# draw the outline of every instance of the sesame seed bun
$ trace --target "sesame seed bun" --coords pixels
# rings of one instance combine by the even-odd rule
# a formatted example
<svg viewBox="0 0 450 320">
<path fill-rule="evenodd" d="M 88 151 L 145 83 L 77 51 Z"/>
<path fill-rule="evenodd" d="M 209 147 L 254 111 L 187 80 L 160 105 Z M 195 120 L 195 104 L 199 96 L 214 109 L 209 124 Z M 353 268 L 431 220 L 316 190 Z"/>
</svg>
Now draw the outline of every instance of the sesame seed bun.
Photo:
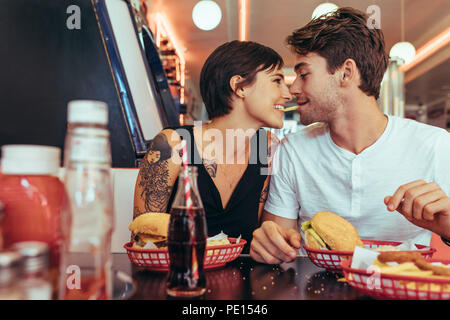
<svg viewBox="0 0 450 320">
<path fill-rule="evenodd" d="M 166 213 L 150 212 L 141 215 L 137 217 L 131 222 L 129 226 L 129 230 L 136 234 L 143 234 L 162 237 L 167 237 L 170 215 Z"/>
<path fill-rule="evenodd" d="M 311 226 L 331 250 L 344 251 L 353 251 L 356 246 L 364 247 L 364 246 L 357 231 L 351 223 L 343 218 L 331 212 L 323 211 L 315 214 L 311 221 Z"/>
</svg>

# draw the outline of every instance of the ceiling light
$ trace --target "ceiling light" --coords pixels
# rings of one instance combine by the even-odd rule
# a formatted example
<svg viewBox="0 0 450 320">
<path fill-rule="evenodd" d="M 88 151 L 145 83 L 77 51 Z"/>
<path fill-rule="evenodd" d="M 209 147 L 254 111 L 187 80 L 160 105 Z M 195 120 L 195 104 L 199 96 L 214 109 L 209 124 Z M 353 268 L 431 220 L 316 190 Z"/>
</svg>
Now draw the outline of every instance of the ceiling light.
<svg viewBox="0 0 450 320">
<path fill-rule="evenodd" d="M 409 42 L 398 42 L 391 48 L 389 56 L 392 58 L 399 58 L 403 60 L 402 62 L 407 64 L 411 62 L 413 59 L 415 55 L 416 51 L 414 46 Z"/>
<path fill-rule="evenodd" d="M 318 18 L 319 17 L 325 14 L 329 14 L 333 12 L 339 8 L 336 4 L 327 2 L 319 5 L 315 8 L 312 14 L 312 19 Z"/>
<path fill-rule="evenodd" d="M 199 29 L 207 31 L 211 30 L 217 27 L 221 20 L 222 16 L 221 10 L 217 3 L 211 0 L 200 0 L 194 7 L 192 13 L 192 18 L 194 23 Z"/>
<path fill-rule="evenodd" d="M 404 64 L 399 68 L 405 73 L 414 67 L 430 57 L 438 51 L 450 44 L 450 27 L 446 27 L 448 28 L 442 32 L 425 44 L 425 45 L 418 49 L 414 58 L 409 64 Z"/>
<path fill-rule="evenodd" d="M 239 33 L 238 37 L 239 41 L 248 41 L 249 37 L 249 18 L 250 4 L 250 0 L 239 0 L 238 4 L 239 12 L 239 19 L 238 23 L 239 27 Z"/>
</svg>

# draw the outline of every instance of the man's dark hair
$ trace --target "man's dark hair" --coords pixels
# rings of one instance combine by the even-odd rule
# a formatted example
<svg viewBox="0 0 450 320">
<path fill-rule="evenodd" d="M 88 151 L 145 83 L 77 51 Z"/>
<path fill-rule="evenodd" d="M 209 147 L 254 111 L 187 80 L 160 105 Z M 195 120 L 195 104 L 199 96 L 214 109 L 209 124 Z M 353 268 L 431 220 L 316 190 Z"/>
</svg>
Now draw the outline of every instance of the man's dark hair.
<svg viewBox="0 0 450 320">
<path fill-rule="evenodd" d="M 200 77 L 200 89 L 203 101 L 210 119 L 228 114 L 232 110 L 231 103 L 231 98 L 234 93 L 230 85 L 230 80 L 233 76 L 238 75 L 244 79 L 237 84 L 237 89 L 252 84 L 257 73 L 263 70 L 271 71 L 283 67 L 283 59 L 277 52 L 270 48 L 255 42 L 247 41 L 232 41 L 219 46 L 207 59 L 202 69 Z"/>
<path fill-rule="evenodd" d="M 330 14 L 322 16 L 312 20 L 305 26 L 295 31 L 287 38 L 287 42 L 297 54 L 304 55 L 313 52 L 318 54 L 327 60 L 328 71 L 332 74 L 349 58 L 354 60 L 358 68 L 361 75 L 361 83 L 359 88 L 369 96 L 379 97 L 381 83 L 389 61 L 385 49 L 384 37 L 381 30 L 374 28 L 370 29 L 367 25 L 368 16 L 363 12 L 349 7 L 341 8 Z"/>
</svg>

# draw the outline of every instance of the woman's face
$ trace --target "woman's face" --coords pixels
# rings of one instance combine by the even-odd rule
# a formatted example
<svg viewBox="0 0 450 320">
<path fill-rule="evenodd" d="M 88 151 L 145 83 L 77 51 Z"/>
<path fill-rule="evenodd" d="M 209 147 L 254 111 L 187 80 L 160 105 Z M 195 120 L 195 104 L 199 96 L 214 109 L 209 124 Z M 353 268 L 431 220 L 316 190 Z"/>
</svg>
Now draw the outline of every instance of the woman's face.
<svg viewBox="0 0 450 320">
<path fill-rule="evenodd" d="M 245 95 L 244 102 L 246 110 L 251 117 L 259 122 L 262 127 L 281 128 L 283 127 L 283 120 L 284 112 L 278 109 L 277 106 L 283 106 L 292 99 L 292 97 L 284 80 L 284 75 L 281 69 L 278 68 L 271 71 L 267 70 L 263 70 L 257 73 L 253 84 L 245 88 Z"/>
</svg>

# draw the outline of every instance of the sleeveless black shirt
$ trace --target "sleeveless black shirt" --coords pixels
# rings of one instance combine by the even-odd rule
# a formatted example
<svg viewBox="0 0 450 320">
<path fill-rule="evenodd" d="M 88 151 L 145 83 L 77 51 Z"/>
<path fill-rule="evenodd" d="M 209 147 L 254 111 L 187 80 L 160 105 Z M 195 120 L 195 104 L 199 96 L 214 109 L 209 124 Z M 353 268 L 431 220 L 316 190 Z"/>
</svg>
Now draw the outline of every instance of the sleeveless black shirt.
<svg viewBox="0 0 450 320">
<path fill-rule="evenodd" d="M 248 165 L 232 194 L 225 208 L 223 208 L 220 194 L 210 175 L 207 171 L 203 164 L 195 143 L 193 133 L 193 126 L 185 126 L 177 128 L 168 128 L 175 130 L 179 133 L 181 138 L 187 140 L 188 152 L 188 163 L 197 167 L 199 193 L 204 206 L 207 224 L 208 236 L 214 236 L 222 231 L 230 237 L 237 237 L 241 235 L 247 242 L 242 253 L 248 253 L 253 232 L 258 226 L 258 211 L 262 189 L 267 176 L 267 133 L 264 129 L 260 129 L 251 137 L 251 151 Z M 168 204 L 168 213 L 170 211 L 178 185 L 178 177 Z M 178 129 L 185 129 L 181 131 Z"/>
</svg>

